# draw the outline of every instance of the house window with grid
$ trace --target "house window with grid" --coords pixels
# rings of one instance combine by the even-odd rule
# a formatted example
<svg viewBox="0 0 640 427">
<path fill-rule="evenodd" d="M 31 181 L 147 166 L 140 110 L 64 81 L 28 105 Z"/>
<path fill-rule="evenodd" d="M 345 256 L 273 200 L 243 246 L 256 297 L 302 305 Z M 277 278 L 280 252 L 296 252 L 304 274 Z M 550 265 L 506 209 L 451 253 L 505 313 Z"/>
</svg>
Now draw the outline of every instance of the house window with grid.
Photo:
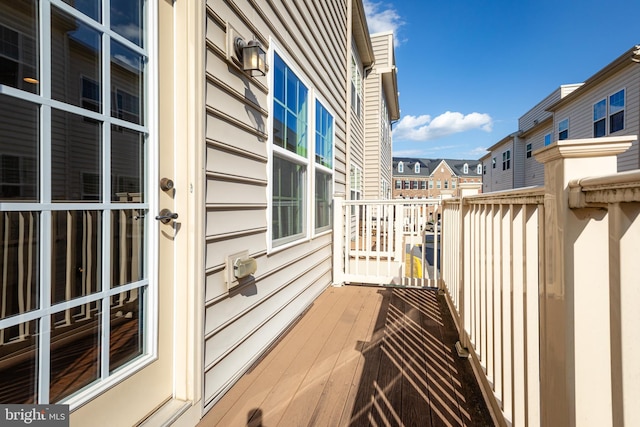
<svg viewBox="0 0 640 427">
<path fill-rule="evenodd" d="M 569 133 L 569 120 L 568 118 L 563 120 L 558 123 L 558 140 L 564 140 L 568 139 Z"/>
<path fill-rule="evenodd" d="M 423 180 L 421 180 L 420 183 L 420 189 L 422 190 L 426 190 L 427 188 L 427 181 Z"/>
<path fill-rule="evenodd" d="M 403 162 L 399 162 L 398 165 L 398 173 L 404 173 L 404 166 Z"/>
<path fill-rule="evenodd" d="M 606 99 L 603 99 L 593 105 L 593 138 L 601 137 L 606 135 L 606 118 L 607 114 Z"/>
<path fill-rule="evenodd" d="M 431 179 L 429 179 L 429 181 L 428 185 L 429 189 L 433 189 L 433 180 Z"/>
<path fill-rule="evenodd" d="M 526 143 L 526 158 L 531 158 L 532 156 L 532 143 L 528 143 L 527 145 Z"/>
<path fill-rule="evenodd" d="M 274 83 L 273 94 L 273 155 L 271 235 L 274 247 L 306 236 L 307 195 L 306 193 L 309 167 L 308 150 L 309 131 L 308 126 L 308 88 L 276 52 L 273 64 Z"/>
<path fill-rule="evenodd" d="M 510 150 L 506 150 L 502 155 L 502 170 L 506 170 L 510 169 L 511 163 L 511 154 Z"/>
<path fill-rule="evenodd" d="M 357 117 L 361 117 L 362 111 L 363 78 L 359 63 L 354 54 L 352 52 L 351 61 L 351 106 Z"/>
<path fill-rule="evenodd" d="M 546 146 L 550 145 L 552 141 L 551 138 L 551 134 L 549 133 L 544 136 L 544 146 Z"/>
<path fill-rule="evenodd" d="M 395 189 L 402 189 L 402 181 L 400 180 L 395 180 Z"/>
<path fill-rule="evenodd" d="M 2 1 L 0 17 L 0 204 L 0 240 L 4 283 L 0 292 L 0 403 L 70 403 L 72 410 L 142 368 L 156 356 L 157 338 L 150 332 L 156 330 L 153 300 L 157 285 L 152 281 L 150 241 L 155 229 L 149 226 L 150 192 L 148 186 L 154 136 L 147 104 L 155 81 L 150 64 L 154 63 L 147 14 L 153 12 L 154 1 Z M 120 89 L 130 96 L 120 98 L 122 109 L 136 117 L 113 114 Z"/>
<path fill-rule="evenodd" d="M 624 129 L 624 121 L 625 99 L 625 90 L 623 89 L 614 94 L 609 96 L 609 133 L 614 133 Z"/>
<path fill-rule="evenodd" d="M 420 172 L 420 163 L 416 163 L 414 166 L 414 172 L 415 174 L 419 174 Z"/>
<path fill-rule="evenodd" d="M 449 182 L 448 180 L 444 180 L 444 189 L 448 189 L 449 187 Z"/>
<path fill-rule="evenodd" d="M 334 137 L 334 118 L 318 99 L 316 100 L 315 107 L 315 189 L 315 227 L 316 231 L 325 231 L 331 228 L 331 203 L 333 195 L 333 159 Z"/>
<path fill-rule="evenodd" d="M 464 174 L 468 174 L 469 172 L 469 166 L 466 162 L 463 166 L 463 172 Z"/>
<path fill-rule="evenodd" d="M 492 160 L 492 168 L 495 169 L 496 167 L 496 162 L 497 164 L 496 157 L 493 157 Z"/>
</svg>

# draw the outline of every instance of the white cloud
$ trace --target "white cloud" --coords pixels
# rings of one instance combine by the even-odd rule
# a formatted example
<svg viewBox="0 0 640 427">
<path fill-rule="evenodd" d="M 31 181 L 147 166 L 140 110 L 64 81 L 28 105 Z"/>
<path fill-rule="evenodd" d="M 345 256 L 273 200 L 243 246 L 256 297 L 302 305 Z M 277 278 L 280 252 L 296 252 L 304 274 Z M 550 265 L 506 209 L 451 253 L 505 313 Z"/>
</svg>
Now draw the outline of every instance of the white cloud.
<svg viewBox="0 0 640 427">
<path fill-rule="evenodd" d="M 372 34 L 381 32 L 392 31 L 394 34 L 394 43 L 398 43 L 397 31 L 404 23 L 404 22 L 396 10 L 389 5 L 381 2 L 376 2 L 368 0 L 364 0 L 363 3 L 367 19 L 369 30 Z"/>
<path fill-rule="evenodd" d="M 409 115 L 403 117 L 393 131 L 393 138 L 397 140 L 424 141 L 431 140 L 457 133 L 478 129 L 488 132 L 492 130 L 493 122 L 492 118 L 487 114 L 475 112 L 465 115 L 459 112 L 452 112 L 448 111 L 432 119 L 430 115 L 413 116 Z"/>
</svg>

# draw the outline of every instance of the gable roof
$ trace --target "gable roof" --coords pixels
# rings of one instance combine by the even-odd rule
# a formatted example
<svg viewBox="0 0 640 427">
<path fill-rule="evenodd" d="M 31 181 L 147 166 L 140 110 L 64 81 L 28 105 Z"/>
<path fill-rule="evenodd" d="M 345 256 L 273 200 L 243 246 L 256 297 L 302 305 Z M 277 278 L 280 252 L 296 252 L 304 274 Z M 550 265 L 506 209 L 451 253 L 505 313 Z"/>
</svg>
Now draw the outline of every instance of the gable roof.
<svg viewBox="0 0 640 427">
<path fill-rule="evenodd" d="M 417 176 L 428 177 L 434 173 L 443 162 L 449 168 L 453 175 L 460 177 L 479 177 L 483 175 L 477 173 L 478 165 L 482 165 L 481 160 L 449 159 L 437 159 L 421 158 L 399 157 L 393 157 L 392 168 L 392 176 L 405 177 Z M 401 161 L 404 166 L 404 173 L 398 173 L 398 165 Z M 416 163 L 420 163 L 420 173 L 416 175 L 414 167 Z M 469 166 L 468 173 L 464 174 L 464 167 L 465 163 Z"/>
</svg>

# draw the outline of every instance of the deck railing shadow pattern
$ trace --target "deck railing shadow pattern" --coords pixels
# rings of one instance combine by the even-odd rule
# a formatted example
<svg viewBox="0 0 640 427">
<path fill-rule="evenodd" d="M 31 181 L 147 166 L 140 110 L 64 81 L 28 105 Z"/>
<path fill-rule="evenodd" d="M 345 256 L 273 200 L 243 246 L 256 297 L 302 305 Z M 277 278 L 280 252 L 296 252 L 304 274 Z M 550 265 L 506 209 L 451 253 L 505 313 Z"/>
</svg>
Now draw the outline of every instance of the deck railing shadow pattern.
<svg viewBox="0 0 640 427">
<path fill-rule="evenodd" d="M 456 338 L 455 328 L 450 317 L 441 315 L 447 309 L 444 300 L 434 291 L 396 288 L 381 290 L 384 300 L 378 317 L 372 341 L 366 344 L 363 351 L 365 361 L 349 426 L 373 426 L 442 426 L 489 425 L 491 418 L 481 398 L 475 400 L 466 398 L 470 391 L 475 391 L 477 396 L 481 396 L 468 361 L 457 358 L 454 347 Z"/>
</svg>

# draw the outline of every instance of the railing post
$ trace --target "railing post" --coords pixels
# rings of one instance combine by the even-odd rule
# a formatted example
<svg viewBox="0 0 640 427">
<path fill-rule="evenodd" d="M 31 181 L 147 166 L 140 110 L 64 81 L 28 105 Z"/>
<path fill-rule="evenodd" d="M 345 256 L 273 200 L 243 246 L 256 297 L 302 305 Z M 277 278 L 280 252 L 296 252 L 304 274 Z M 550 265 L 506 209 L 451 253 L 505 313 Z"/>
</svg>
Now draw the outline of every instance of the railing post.
<svg viewBox="0 0 640 427">
<path fill-rule="evenodd" d="M 333 201 L 333 286 L 342 286 L 344 283 L 344 271 L 345 265 L 344 254 L 347 249 L 343 247 L 345 244 L 345 224 L 348 219 L 344 211 L 344 195 L 335 195 Z"/>
<path fill-rule="evenodd" d="M 558 141 L 535 152 L 535 159 L 544 164 L 545 191 L 544 210 L 545 214 L 544 233 L 544 276 L 540 280 L 540 409 L 541 426 L 612 425 L 609 338 L 610 323 L 607 261 L 600 251 L 591 244 L 592 238 L 607 232 L 607 221 L 602 213 L 596 210 L 571 211 L 568 202 L 570 180 L 581 177 L 585 172 L 595 174 L 615 173 L 617 169 L 616 155 L 628 149 L 636 136 Z"/>
</svg>

